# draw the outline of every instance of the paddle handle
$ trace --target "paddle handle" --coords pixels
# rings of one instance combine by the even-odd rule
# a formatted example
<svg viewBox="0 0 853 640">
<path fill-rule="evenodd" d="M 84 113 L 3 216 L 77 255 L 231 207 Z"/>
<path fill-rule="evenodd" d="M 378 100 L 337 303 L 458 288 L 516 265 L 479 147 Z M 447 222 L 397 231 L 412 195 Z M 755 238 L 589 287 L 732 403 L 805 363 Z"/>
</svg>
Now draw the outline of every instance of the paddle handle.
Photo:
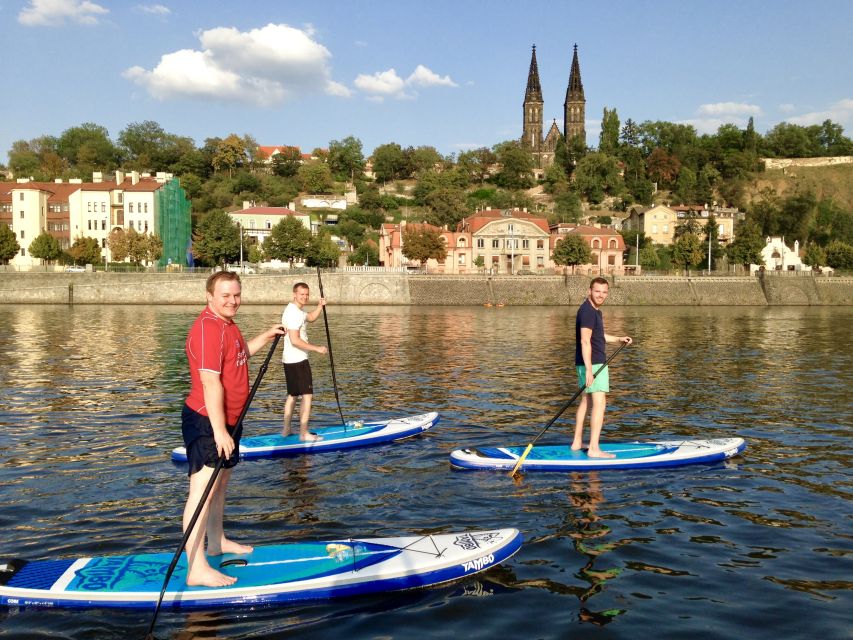
<svg viewBox="0 0 853 640">
<path fill-rule="evenodd" d="M 322 308 L 327 339 L 328 351 L 330 362 L 330 366 L 334 392 L 339 413 L 343 425 L 346 429 L 346 423 L 342 411 L 339 395 L 333 356 L 331 338 L 325 304 Z M 320 292 L 320 297 L 325 298 L 324 294 L 320 268 L 318 265 L 317 270 L 318 281 Z"/>
<path fill-rule="evenodd" d="M 224 457 L 220 456 L 217 460 L 210 478 L 184 533 L 181 542 L 168 567 L 161 591 L 146 636 L 146 640 L 154 640 L 153 631 L 156 621 L 169 581 L 178 562 L 190 535 L 194 528 L 225 461 Z M 282 334 L 277 334 L 270 349 L 261 366 L 242 410 L 235 425 L 235 432 L 241 425 L 263 377 L 267 370 Z"/>
<path fill-rule="evenodd" d="M 561 408 L 557 413 L 545 426 L 526 448 L 522 455 L 518 460 L 510 473 L 510 477 L 514 477 L 533 447 L 534 443 L 549 429 L 564 412 L 586 389 L 588 385 L 584 384 Z M 628 343 L 623 342 L 606 360 L 593 374 L 593 380 Z"/>
</svg>

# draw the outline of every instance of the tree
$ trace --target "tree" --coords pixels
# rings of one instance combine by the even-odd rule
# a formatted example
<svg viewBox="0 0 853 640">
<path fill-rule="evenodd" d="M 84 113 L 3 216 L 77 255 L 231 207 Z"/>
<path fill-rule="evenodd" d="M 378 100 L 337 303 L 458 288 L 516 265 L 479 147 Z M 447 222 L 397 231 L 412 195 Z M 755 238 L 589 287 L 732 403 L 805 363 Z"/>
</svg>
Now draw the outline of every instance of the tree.
<svg viewBox="0 0 853 640">
<path fill-rule="evenodd" d="M 20 246 L 13 230 L 7 224 L 0 224 L 0 260 L 4 264 L 8 264 L 9 261 L 19 254 L 20 250 Z"/>
<path fill-rule="evenodd" d="M 648 174 L 651 179 L 659 183 L 659 186 L 671 186 L 677 177 L 681 167 L 681 163 L 678 158 L 672 155 L 662 148 L 656 147 L 648 157 L 646 163 Z"/>
<path fill-rule="evenodd" d="M 621 142 L 625 145 L 636 148 L 640 143 L 640 137 L 638 125 L 633 120 L 629 118 L 622 127 L 620 135 Z"/>
<path fill-rule="evenodd" d="M 431 192 L 425 199 L 425 203 L 429 210 L 426 217 L 426 221 L 438 227 L 445 227 L 451 230 L 455 229 L 458 223 L 465 217 L 466 211 L 465 194 L 461 189 L 449 187 L 441 188 Z"/>
<path fill-rule="evenodd" d="M 606 195 L 616 195 L 622 191 L 623 183 L 619 173 L 619 167 L 615 158 L 601 153 L 589 153 L 578 161 L 574 174 L 574 185 L 578 192 L 586 197 L 590 202 L 597 203 L 601 202 Z"/>
<path fill-rule="evenodd" d="M 826 254 L 826 264 L 834 269 L 841 269 L 848 270 L 853 269 L 853 246 L 838 240 L 834 240 L 828 244 L 825 250 Z"/>
<path fill-rule="evenodd" d="M 603 116 L 601 124 L 601 131 L 599 141 L 599 152 L 610 155 L 615 155 L 618 149 L 619 144 L 620 124 L 619 118 L 616 109 L 609 109 L 604 106 Z"/>
<path fill-rule="evenodd" d="M 762 264 L 761 252 L 765 244 L 760 226 L 753 219 L 747 219 L 736 226 L 735 231 L 735 237 L 733 241 L 726 249 L 729 260 L 734 264 L 739 264 L 747 267 L 752 264 Z"/>
<path fill-rule="evenodd" d="M 375 148 L 372 157 L 372 162 L 375 179 L 379 182 L 385 182 L 409 176 L 403 176 L 405 161 L 402 148 L 398 143 L 386 143 Z"/>
<path fill-rule="evenodd" d="M 404 229 L 402 235 L 402 254 L 407 258 L 425 264 L 427 260 L 432 259 L 439 261 L 445 261 L 447 254 L 446 242 L 438 230 L 431 226 L 408 224 Z"/>
<path fill-rule="evenodd" d="M 763 153 L 772 157 L 810 157 L 818 154 L 815 141 L 811 140 L 805 128 L 799 125 L 784 122 L 779 124 L 766 134 L 763 141 Z"/>
<path fill-rule="evenodd" d="M 321 229 L 317 235 L 311 237 L 306 252 L 306 265 L 312 267 L 332 267 L 337 266 L 340 254 L 340 250 L 336 243 L 332 241 L 328 229 Z"/>
<path fill-rule="evenodd" d="M 581 264 L 589 264 L 592 260 L 592 255 L 591 250 L 588 244 L 581 236 L 574 234 L 567 234 L 561 240 L 557 241 L 552 254 L 552 258 L 555 263 L 560 265 L 571 266 L 574 274 L 574 266 Z"/>
<path fill-rule="evenodd" d="M 810 242 L 806 247 L 803 258 L 803 263 L 814 268 L 827 264 L 827 258 L 826 253 L 821 246 L 814 242 Z"/>
<path fill-rule="evenodd" d="M 72 246 L 68 249 L 68 254 L 76 265 L 93 264 L 99 264 L 102 262 L 100 242 L 97 239 L 89 237 L 81 237 L 76 239 Z"/>
<path fill-rule="evenodd" d="M 272 172 L 276 175 L 282 177 L 291 177 L 296 176 L 302 161 L 301 154 L 298 147 L 288 146 L 280 149 L 279 153 L 275 154 L 272 158 Z"/>
<path fill-rule="evenodd" d="M 105 171 L 113 169 L 118 163 L 119 159 L 118 151 L 109 138 L 108 129 L 93 123 L 85 123 L 78 126 L 69 128 L 62 133 L 57 142 L 57 154 L 71 165 L 76 165 L 80 172 L 95 170 Z"/>
<path fill-rule="evenodd" d="M 150 120 L 130 124 L 118 135 L 118 141 L 129 168 L 144 170 L 157 168 L 155 159 L 160 153 L 161 148 L 165 146 L 168 135 L 158 123 Z"/>
<path fill-rule="evenodd" d="M 229 178 L 233 175 L 233 171 L 246 163 L 247 158 L 245 152 L 244 140 L 239 136 L 232 133 L 223 140 L 219 141 L 216 147 L 211 161 L 216 172 L 224 168 L 228 169 Z"/>
<path fill-rule="evenodd" d="M 457 162 L 457 167 L 462 171 L 469 176 L 470 180 L 479 182 L 482 185 L 490 176 L 492 166 L 496 164 L 497 160 L 496 154 L 488 148 L 483 147 L 475 150 L 463 152 L 459 155 Z"/>
<path fill-rule="evenodd" d="M 330 142 L 328 153 L 328 165 L 333 175 L 340 180 L 348 180 L 361 177 L 363 172 L 365 162 L 362 150 L 362 142 L 353 136 L 349 136 L 340 141 L 334 140 Z"/>
<path fill-rule="evenodd" d="M 354 219 L 350 218 L 346 218 L 339 221 L 336 227 L 336 231 L 339 236 L 345 238 L 351 247 L 357 247 L 364 241 L 365 231 L 365 226 Z"/>
<path fill-rule="evenodd" d="M 288 262 L 292 266 L 295 262 L 303 260 L 307 255 L 309 243 L 311 239 L 311 233 L 299 220 L 292 216 L 287 216 L 272 228 L 270 236 L 264 243 L 264 247 L 267 257 Z"/>
<path fill-rule="evenodd" d="M 524 189 L 533 185 L 533 175 L 534 161 L 530 152 L 523 148 L 518 141 L 510 141 L 496 145 L 495 151 L 501 168 L 495 178 L 498 185 L 508 189 Z"/>
<path fill-rule="evenodd" d="M 240 251 L 240 233 L 237 225 L 228 214 L 220 210 L 214 210 L 203 217 L 199 223 L 193 235 L 193 254 L 210 266 L 219 265 L 224 267 L 227 263 L 238 259 Z"/>
<path fill-rule="evenodd" d="M 642 267 L 653 269 L 657 268 L 660 264 L 660 259 L 654 243 L 649 243 L 640 248 L 640 263 Z"/>
<path fill-rule="evenodd" d="M 583 211 L 582 203 L 580 198 L 575 191 L 567 191 L 554 197 L 555 207 L 555 221 L 560 223 L 571 222 L 578 222 Z"/>
<path fill-rule="evenodd" d="M 689 233 L 683 235 L 675 241 L 672 250 L 672 260 L 673 264 L 680 268 L 686 269 L 693 265 L 697 264 L 703 259 L 703 249 L 701 239 L 695 234 Z"/>
<path fill-rule="evenodd" d="M 405 161 L 410 170 L 410 175 L 420 171 L 436 169 L 443 161 L 442 157 L 434 147 L 430 146 L 420 146 L 416 148 L 409 147 L 403 152 Z"/>
<path fill-rule="evenodd" d="M 331 171 L 327 164 L 316 162 L 312 162 L 299 167 L 297 174 L 299 180 L 304 190 L 312 194 L 323 193 L 327 193 L 332 189 L 333 183 Z"/>
<path fill-rule="evenodd" d="M 368 239 L 361 243 L 356 250 L 349 255 L 347 259 L 348 264 L 352 265 L 379 266 L 379 255 L 376 243 Z"/>
<path fill-rule="evenodd" d="M 30 243 L 29 250 L 30 256 L 47 261 L 49 263 L 58 258 L 61 253 L 61 248 L 57 239 L 45 230 Z"/>
</svg>

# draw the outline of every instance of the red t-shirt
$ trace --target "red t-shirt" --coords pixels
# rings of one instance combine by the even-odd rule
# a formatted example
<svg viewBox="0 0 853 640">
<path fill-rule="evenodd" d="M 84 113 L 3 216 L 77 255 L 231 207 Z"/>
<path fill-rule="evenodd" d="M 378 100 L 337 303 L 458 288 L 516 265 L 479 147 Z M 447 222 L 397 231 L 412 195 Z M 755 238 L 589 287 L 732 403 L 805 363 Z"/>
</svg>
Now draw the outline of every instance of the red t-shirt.
<svg viewBox="0 0 853 640">
<path fill-rule="evenodd" d="M 207 306 L 194 322 L 188 334 L 186 344 L 186 353 L 188 358 L 191 378 L 191 388 L 186 404 L 195 411 L 203 415 L 208 416 L 204 401 L 203 388 L 199 371 L 205 370 L 219 374 L 224 390 L 225 410 L 227 425 L 235 426 L 249 394 L 248 369 L 248 346 L 236 324 L 220 319 Z"/>
</svg>

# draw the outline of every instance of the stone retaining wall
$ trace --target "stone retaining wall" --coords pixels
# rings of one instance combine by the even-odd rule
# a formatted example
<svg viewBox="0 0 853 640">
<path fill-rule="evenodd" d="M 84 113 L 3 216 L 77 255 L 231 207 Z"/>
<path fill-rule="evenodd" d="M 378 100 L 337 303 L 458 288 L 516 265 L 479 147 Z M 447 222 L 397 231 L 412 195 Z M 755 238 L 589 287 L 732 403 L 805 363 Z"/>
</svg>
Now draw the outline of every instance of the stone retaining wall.
<svg viewBox="0 0 853 640">
<path fill-rule="evenodd" d="M 578 305 L 586 295 L 590 279 L 585 276 L 459 276 L 390 273 L 340 273 L 324 273 L 322 277 L 326 298 L 338 304 L 376 305 Z M 853 277 L 793 277 L 766 275 L 762 277 L 681 277 L 625 276 L 612 279 L 608 305 L 695 305 L 853 305 Z M 204 301 L 204 283 L 208 274 L 126 274 L 97 272 L 76 274 L 28 273 L 0 273 L 0 304 L 198 304 Z M 315 298 L 320 293 L 316 274 L 296 274 L 278 275 L 242 275 L 244 304 L 263 304 L 282 305 L 291 299 L 293 283 L 307 281 Z"/>
</svg>

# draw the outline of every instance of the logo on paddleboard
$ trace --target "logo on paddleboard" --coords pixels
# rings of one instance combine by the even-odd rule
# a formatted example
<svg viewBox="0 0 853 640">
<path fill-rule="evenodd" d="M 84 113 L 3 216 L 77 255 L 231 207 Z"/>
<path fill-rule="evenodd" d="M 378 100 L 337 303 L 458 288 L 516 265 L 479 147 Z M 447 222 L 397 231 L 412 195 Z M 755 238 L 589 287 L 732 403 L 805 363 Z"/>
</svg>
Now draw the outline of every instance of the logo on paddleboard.
<svg viewBox="0 0 853 640">
<path fill-rule="evenodd" d="M 466 573 L 470 571 L 479 571 L 488 566 L 494 562 L 494 558 L 493 554 L 489 554 L 489 555 L 470 561 L 462 563 L 463 568 Z"/>
<path fill-rule="evenodd" d="M 166 571 L 166 565 L 161 562 L 140 560 L 134 557 L 118 558 L 101 558 L 91 562 L 85 567 L 76 572 L 77 583 L 74 588 L 89 591 L 115 590 L 125 583 L 140 586 L 147 581 L 161 581 Z"/>
<path fill-rule="evenodd" d="M 471 551 L 482 547 L 480 545 L 486 545 L 502 537 L 499 531 L 471 534 L 467 533 L 458 535 L 454 541 L 454 544 L 467 551 Z"/>
</svg>

